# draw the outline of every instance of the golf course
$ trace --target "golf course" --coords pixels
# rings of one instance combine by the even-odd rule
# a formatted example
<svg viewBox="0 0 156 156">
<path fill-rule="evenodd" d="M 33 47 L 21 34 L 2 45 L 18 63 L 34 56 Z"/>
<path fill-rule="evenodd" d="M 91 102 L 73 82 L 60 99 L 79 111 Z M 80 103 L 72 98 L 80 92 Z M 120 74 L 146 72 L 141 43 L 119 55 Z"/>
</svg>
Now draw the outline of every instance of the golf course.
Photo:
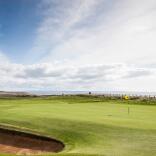
<svg viewBox="0 0 156 156">
<path fill-rule="evenodd" d="M 43 153 L 40 155 L 77 156 L 148 156 L 152 156 L 156 155 L 156 101 L 114 99 L 110 99 L 100 96 L 78 96 L 58 96 L 36 97 L 22 97 L 0 98 L 0 127 L 45 136 L 61 141 L 64 145 L 64 149 L 57 153 Z M 0 155 L 5 156 L 13 155 L 15 154 L 0 151 Z"/>
</svg>

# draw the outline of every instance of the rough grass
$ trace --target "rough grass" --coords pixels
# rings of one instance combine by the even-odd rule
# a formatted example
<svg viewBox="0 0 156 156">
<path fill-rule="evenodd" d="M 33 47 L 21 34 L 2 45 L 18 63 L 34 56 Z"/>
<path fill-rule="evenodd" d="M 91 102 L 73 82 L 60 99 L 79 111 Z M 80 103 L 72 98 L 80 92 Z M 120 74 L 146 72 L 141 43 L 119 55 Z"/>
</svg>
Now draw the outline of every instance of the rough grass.
<svg viewBox="0 0 156 156">
<path fill-rule="evenodd" d="M 66 147 L 64 151 L 58 154 L 49 154 L 47 155 L 70 156 L 119 156 L 152 156 L 156 155 L 156 102 L 154 101 L 132 100 L 126 101 L 118 99 L 111 99 L 93 96 L 52 96 L 54 97 L 38 98 L 10 98 L 0 99 L 0 125 L 7 126 L 25 131 L 29 131 L 50 136 L 54 138 L 62 140 L 65 143 Z M 129 107 L 130 112 L 128 115 L 128 108 Z"/>
</svg>

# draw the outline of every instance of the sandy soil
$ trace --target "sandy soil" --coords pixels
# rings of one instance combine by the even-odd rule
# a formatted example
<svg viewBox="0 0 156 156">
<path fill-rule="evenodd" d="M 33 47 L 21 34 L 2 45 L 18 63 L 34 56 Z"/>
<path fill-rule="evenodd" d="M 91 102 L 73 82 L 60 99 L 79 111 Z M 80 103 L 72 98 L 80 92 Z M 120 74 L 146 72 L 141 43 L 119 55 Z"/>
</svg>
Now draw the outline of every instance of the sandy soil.
<svg viewBox="0 0 156 156">
<path fill-rule="evenodd" d="M 44 153 L 51 152 L 59 152 L 63 150 L 64 146 L 64 145 L 62 142 L 46 137 L 39 136 L 31 134 L 9 130 L 3 129 L 0 128 L 0 153 L 10 153 L 20 155 L 21 155 L 40 154 L 44 152 Z"/>
</svg>

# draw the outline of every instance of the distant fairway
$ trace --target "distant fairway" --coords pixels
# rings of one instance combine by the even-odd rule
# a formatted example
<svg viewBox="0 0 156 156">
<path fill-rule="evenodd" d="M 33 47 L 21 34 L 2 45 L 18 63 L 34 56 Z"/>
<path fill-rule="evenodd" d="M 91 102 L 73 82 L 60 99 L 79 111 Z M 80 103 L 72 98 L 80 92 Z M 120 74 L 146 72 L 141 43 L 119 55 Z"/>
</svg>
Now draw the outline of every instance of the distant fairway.
<svg viewBox="0 0 156 156">
<path fill-rule="evenodd" d="M 49 155 L 72 156 L 85 156 L 89 155 L 114 156 L 152 156 L 156 155 L 156 104 L 147 104 L 135 101 L 125 102 L 121 100 L 105 100 L 103 97 L 71 96 L 60 97 L 34 98 L 24 98 L 0 99 L 0 125 L 5 125 L 24 130 L 42 134 L 61 140 L 66 145 L 65 150 L 58 154 L 51 154 Z M 130 111 L 128 115 L 128 106 Z"/>
</svg>

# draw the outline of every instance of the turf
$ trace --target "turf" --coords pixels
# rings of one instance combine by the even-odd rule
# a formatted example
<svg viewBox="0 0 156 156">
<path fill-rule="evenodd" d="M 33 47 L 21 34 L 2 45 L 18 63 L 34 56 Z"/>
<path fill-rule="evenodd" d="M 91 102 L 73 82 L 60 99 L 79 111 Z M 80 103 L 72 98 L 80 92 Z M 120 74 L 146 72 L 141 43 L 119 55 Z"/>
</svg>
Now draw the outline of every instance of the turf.
<svg viewBox="0 0 156 156">
<path fill-rule="evenodd" d="M 140 156 L 152 156 L 156 155 L 156 102 L 152 102 L 131 100 L 127 101 L 119 100 L 111 100 L 100 97 L 80 96 L 62 96 L 58 97 L 34 98 L 12 98 L 0 99 L 0 126 L 8 126 L 11 128 L 20 129 L 24 131 L 30 131 L 36 133 L 47 135 L 60 140 L 64 142 L 66 146 L 63 152 L 56 154 L 49 154 L 47 155 L 70 156 Z M 127 112 L 129 107 L 129 113 Z M 1 155 L 7 155 L 5 154 L 0 154 Z"/>
</svg>

